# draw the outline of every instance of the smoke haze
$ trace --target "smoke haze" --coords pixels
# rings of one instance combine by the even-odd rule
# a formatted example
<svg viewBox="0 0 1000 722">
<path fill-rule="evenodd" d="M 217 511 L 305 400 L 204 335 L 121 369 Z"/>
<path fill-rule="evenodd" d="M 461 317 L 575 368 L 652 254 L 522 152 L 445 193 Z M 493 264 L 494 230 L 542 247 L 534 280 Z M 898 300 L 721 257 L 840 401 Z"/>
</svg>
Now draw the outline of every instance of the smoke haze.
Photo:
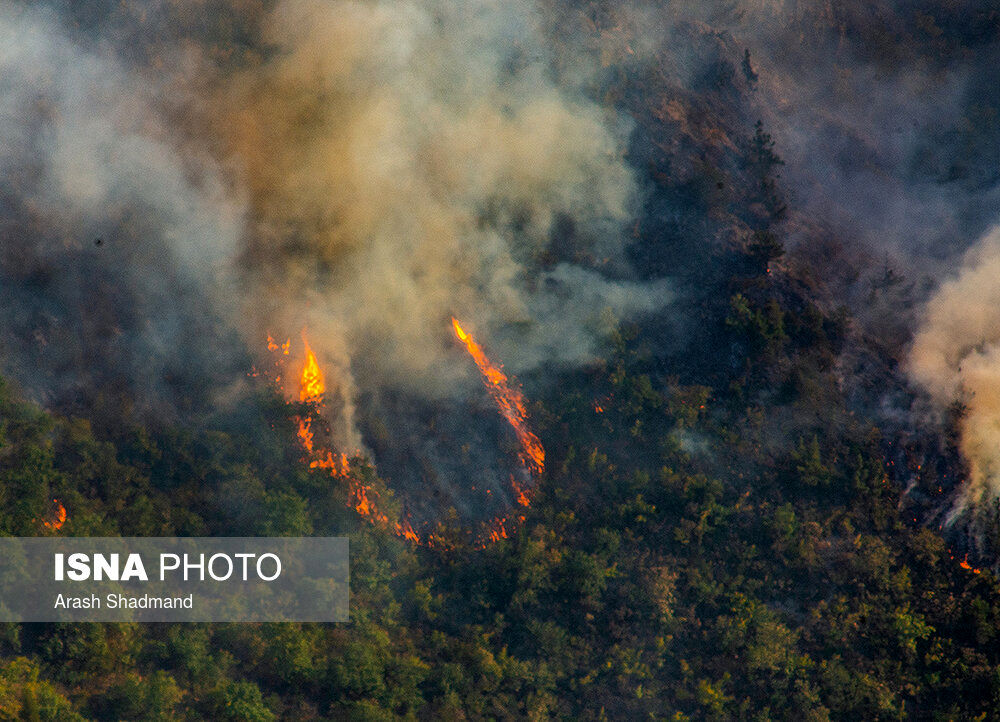
<svg viewBox="0 0 1000 722">
<path fill-rule="evenodd" d="M 656 172 L 694 187 L 707 169 L 738 176 L 742 140 L 759 117 L 775 139 L 790 210 L 781 228 L 794 262 L 810 266 L 829 306 L 847 304 L 870 339 L 906 366 L 916 389 L 940 415 L 957 399 L 966 402 L 961 445 L 973 473 L 966 500 L 997 488 L 992 380 L 997 362 L 989 280 L 997 262 L 995 233 L 965 254 L 996 221 L 1000 136 L 995 29 L 974 4 L 781 2 L 629 4 L 253 1 L 209 2 L 6 5 L 0 12 L 0 200 L 4 209 L 2 283 L 4 369 L 43 402 L 72 405 L 94 390 L 119 392 L 159 412 L 189 413 L 199 402 L 218 405 L 242 384 L 267 335 L 297 341 L 304 330 L 328 374 L 335 439 L 344 447 L 378 449 L 405 465 L 408 451 L 388 451 L 391 421 L 429 470 L 456 456 L 419 437 L 433 418 L 446 448 L 456 447 L 468 409 L 483 401 L 477 373 L 449 332 L 453 314 L 511 371 L 538 385 L 599 355 L 617 322 L 646 315 L 698 322 L 673 274 L 681 262 L 711 263 L 711 247 L 748 233 L 753 224 L 680 197 L 649 199 Z M 632 80 L 658 89 L 653 117 L 677 130 L 668 147 L 644 148 L 645 122 L 627 94 Z M 641 266 L 630 252 L 643 222 L 690 256 Z M 959 47 L 942 45 L 934 23 L 968 29 Z M 911 410 L 896 396 L 890 413 L 924 420 L 922 400 Z"/>
<path fill-rule="evenodd" d="M 6 365 L 25 386 L 45 398 L 67 401 L 81 388 L 112 387 L 134 396 L 138 403 L 173 396 L 169 380 L 180 372 L 179 350 L 188 355 L 187 364 L 196 374 L 203 362 L 222 367 L 233 353 L 214 343 L 208 330 L 221 306 L 204 299 L 208 287 L 223 287 L 243 231 L 244 207 L 207 156 L 191 157 L 179 152 L 153 108 L 155 88 L 139 82 L 109 54 L 85 49 L 73 42 L 50 11 L 7 5 L 0 12 L 0 167 L 4 180 L 1 198 L 4 209 L 2 286 L 5 302 Z"/>
<path fill-rule="evenodd" d="M 625 256 L 627 229 L 642 200 L 624 156 L 631 123 L 615 110 L 594 103 L 579 86 L 556 82 L 538 14 L 531 5 L 287 1 L 256 9 L 247 22 L 259 37 L 221 54 L 218 38 L 207 39 L 175 18 L 176 6 L 156 6 L 145 25 L 136 17 L 77 16 L 71 25 L 53 10 L 15 5 L 0 14 L 4 172 L 13 221 L 7 253 L 34 258 L 49 284 L 39 294 L 30 272 L 8 279 L 15 320 L 8 322 L 8 369 L 40 398 L 75 404 L 82 390 L 116 388 L 158 410 L 191 402 L 163 392 L 163 384 L 207 390 L 209 405 L 227 398 L 226 388 L 243 383 L 251 356 L 264 357 L 264 338 L 308 338 L 327 374 L 329 420 L 340 449 L 380 449 L 386 472 L 451 489 L 462 474 L 451 461 L 457 456 L 483 470 L 484 486 L 501 487 L 511 463 L 495 452 L 453 453 L 466 435 L 476 448 L 496 446 L 497 424 L 485 421 L 478 374 L 451 334 L 450 317 L 456 314 L 513 373 L 588 363 L 620 319 L 665 307 L 673 298 L 665 279 L 640 282 Z M 112 46 L 111 37 L 129 37 L 130 48 Z M 491 433 L 468 435 L 468 422 Z M 426 439 L 428 413 L 438 431 Z M 44 307 L 58 299 L 56 318 Z"/>
</svg>

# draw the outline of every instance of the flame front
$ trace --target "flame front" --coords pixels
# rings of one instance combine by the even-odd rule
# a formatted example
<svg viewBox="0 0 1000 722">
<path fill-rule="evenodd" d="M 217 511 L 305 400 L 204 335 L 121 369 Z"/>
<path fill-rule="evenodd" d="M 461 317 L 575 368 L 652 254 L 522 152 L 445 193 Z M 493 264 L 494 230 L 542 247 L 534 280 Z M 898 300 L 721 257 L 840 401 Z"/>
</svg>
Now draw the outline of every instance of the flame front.
<svg viewBox="0 0 1000 722">
<path fill-rule="evenodd" d="M 321 404 L 325 388 L 324 378 L 315 355 L 303 334 L 303 340 L 306 356 L 300 376 L 299 391 L 300 402 L 309 403 L 317 406 Z M 298 436 L 304 448 L 311 454 L 314 449 L 313 433 L 311 427 L 311 421 L 308 417 L 304 418 L 299 417 L 298 422 Z M 273 351 L 278 348 L 269 338 L 269 349 Z"/>
<path fill-rule="evenodd" d="M 477 365 L 489 393 L 501 414 L 513 428 L 521 448 L 521 461 L 532 474 L 540 474 L 544 469 L 545 452 L 538 438 L 527 426 L 527 413 L 524 397 L 518 389 L 511 386 L 507 375 L 499 368 L 491 363 L 481 348 L 468 332 L 464 330 L 457 319 L 452 316 L 452 323 L 456 335 L 463 343 Z M 519 502 L 526 506 L 526 501 L 522 491 L 519 495 Z"/>
<path fill-rule="evenodd" d="M 448 548 L 452 545 L 441 534 L 428 530 L 416 531 L 406 514 L 390 526 L 390 519 L 379 507 L 379 492 L 374 488 L 364 484 L 352 473 L 347 455 L 322 448 L 322 442 L 317 443 L 316 428 L 323 439 L 324 426 L 320 411 L 323 405 L 326 386 L 322 369 L 303 332 L 305 356 L 299 376 L 299 400 L 311 408 L 305 416 L 296 414 L 297 434 L 310 468 L 326 470 L 332 478 L 348 483 L 350 506 L 360 515 L 379 525 L 389 528 L 399 537 L 432 547 Z M 513 428 L 520 447 L 519 458 L 525 469 L 534 476 L 544 470 L 545 452 L 537 436 L 528 429 L 526 405 L 523 396 L 500 367 L 492 364 L 479 345 L 461 326 L 457 319 L 452 318 L 454 331 L 475 361 L 490 395 L 501 414 Z M 498 517 L 482 523 L 474 538 L 483 546 L 509 537 L 508 525 L 512 522 L 506 517 Z M 510 482 L 517 503 L 525 508 L 530 504 L 529 492 L 511 476 Z M 267 350 L 289 356 L 289 341 L 279 345 L 269 336 L 267 340 Z M 279 372 L 285 368 L 286 361 L 280 359 L 274 363 Z M 274 378 L 275 383 L 280 383 L 281 373 Z M 518 515 L 515 521 L 524 521 L 524 515 Z"/>
<path fill-rule="evenodd" d="M 305 357 L 299 377 L 299 398 L 301 402 L 312 407 L 311 415 L 296 417 L 298 428 L 297 434 L 301 445 L 306 453 L 310 468 L 326 470 L 334 479 L 345 480 L 349 485 L 351 505 L 359 514 L 381 524 L 387 524 L 389 520 L 387 515 L 380 511 L 376 503 L 378 495 L 377 491 L 359 482 L 351 473 L 350 463 L 346 454 L 317 447 L 313 428 L 314 418 L 323 405 L 326 388 L 325 379 L 318 361 L 303 332 L 302 338 L 305 351 Z M 275 351 L 278 347 L 269 342 L 269 350 Z"/>
</svg>

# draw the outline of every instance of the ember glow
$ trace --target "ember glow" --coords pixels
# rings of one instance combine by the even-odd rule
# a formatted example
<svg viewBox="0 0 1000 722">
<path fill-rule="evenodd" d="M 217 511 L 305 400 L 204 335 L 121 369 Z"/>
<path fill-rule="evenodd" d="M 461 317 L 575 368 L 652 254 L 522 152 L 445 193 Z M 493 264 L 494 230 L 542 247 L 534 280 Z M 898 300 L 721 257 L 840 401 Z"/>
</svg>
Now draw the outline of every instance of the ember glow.
<svg viewBox="0 0 1000 722">
<path fill-rule="evenodd" d="M 303 447 L 308 453 L 312 453 L 314 445 L 313 435 L 311 427 L 311 420 L 308 418 L 298 418 L 298 429 L 297 434 Z"/>
<path fill-rule="evenodd" d="M 290 355 L 290 346 L 291 344 L 290 339 L 279 345 L 271 336 L 268 336 L 267 341 L 267 346 L 268 350 L 273 352 L 278 350 L 280 348 L 283 355 Z"/>
<path fill-rule="evenodd" d="M 968 561 L 968 555 L 966 554 L 962 561 L 958 562 L 960 567 L 975 574 L 981 574 L 981 569 L 973 567 Z"/>
</svg>

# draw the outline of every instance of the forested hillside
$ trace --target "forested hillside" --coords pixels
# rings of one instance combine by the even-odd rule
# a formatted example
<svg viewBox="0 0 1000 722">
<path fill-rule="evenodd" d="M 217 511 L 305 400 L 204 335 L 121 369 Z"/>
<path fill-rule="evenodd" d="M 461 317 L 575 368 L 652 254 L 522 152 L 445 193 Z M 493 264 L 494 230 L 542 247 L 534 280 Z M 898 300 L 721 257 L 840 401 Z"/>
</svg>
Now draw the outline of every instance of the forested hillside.
<svg viewBox="0 0 1000 722">
<path fill-rule="evenodd" d="M 922 407 L 906 359 L 919 305 L 964 247 L 944 248 L 935 230 L 912 231 L 917 208 L 968 240 L 991 211 L 999 102 L 984 79 L 1000 65 L 992 62 L 1000 18 L 985 3 L 719 3 L 712 11 L 674 9 L 672 4 L 542 2 L 536 11 L 552 59 L 537 69 L 531 43 L 489 37 L 505 48 L 503 69 L 415 122 L 447 125 L 443 137 L 472 154 L 490 157 L 496 187 L 469 201 L 480 175 L 441 160 L 436 136 L 411 152 L 448 180 L 415 195 L 434 208 L 379 206 L 370 218 L 357 209 L 383 198 L 341 167 L 361 162 L 313 139 L 315 127 L 336 131 L 362 92 L 350 83 L 306 91 L 310 75 L 342 68 L 307 41 L 286 57 L 307 56 L 306 70 L 280 65 L 301 5 L 210 1 L 192 15 L 186 2 L 169 2 L 156 10 L 165 30 L 155 33 L 133 3 L 98 3 L 88 10 L 51 3 L 68 39 L 114 36 L 123 64 L 188 68 L 197 46 L 217 74 L 193 79 L 189 98 L 172 75 L 160 102 L 187 152 L 203 134 L 225 173 L 240 159 L 258 178 L 244 188 L 255 229 L 234 257 L 249 307 L 295 330 L 336 305 L 319 288 L 348 288 L 363 296 L 344 316 L 372 325 L 372 337 L 322 326 L 311 336 L 331 377 L 344 377 L 321 395 L 297 401 L 266 366 L 264 326 L 236 330 L 243 318 L 178 270 L 175 280 L 155 222 L 110 191 L 106 200 L 117 229 L 45 213 L 50 191 L 23 191 L 41 164 L 0 165 L 0 534 L 9 536 L 349 536 L 352 620 L 346 624 L 0 624 L 0 720 L 994 719 L 1000 710 L 1000 587 L 993 566 L 1000 512 L 987 492 L 972 515 L 947 516 L 970 471 L 960 396 L 938 414 Z M 354 231 L 380 239 L 382 215 L 410 231 L 410 213 L 437 235 L 419 251 L 437 261 L 457 212 L 444 212 L 438 193 L 475 205 L 472 221 L 453 222 L 481 244 L 460 248 L 440 264 L 450 270 L 480 251 L 482 267 L 456 274 L 466 286 L 446 300 L 484 297 L 479 341 L 493 359 L 512 349 L 510 388 L 524 389 L 526 420 L 544 449 L 527 501 L 495 540 L 469 534 L 477 505 L 463 494 L 495 476 L 512 477 L 475 364 L 453 346 L 416 343 L 391 323 L 424 312 L 409 295 L 438 269 L 413 262 L 400 291 L 343 256 Z M 912 92 L 931 109 L 898 119 L 901 130 L 858 118 L 870 92 L 914 68 L 941 85 Z M 360 441 L 344 471 L 309 462 L 302 421 Z M 325 190 L 346 188 L 351 200 L 333 210 L 312 208 L 311 172 L 318 156 L 336 166 Z M 499 469 L 436 470 L 430 444 L 463 449 L 468 459 L 494 458 Z M 473 116 L 488 129 L 467 139 L 448 115 L 456 105 L 502 106 Z M 953 73 L 974 78 L 966 95 L 951 101 L 956 118 L 932 118 Z M 410 507 L 437 514 L 419 544 L 396 532 Z M 548 148 L 579 124 L 595 133 L 584 157 Z M 214 114 L 249 97 L 267 109 L 222 115 L 237 131 L 223 133 Z M 593 239 L 628 215 L 620 250 Z M 360 513 L 357 488 L 378 499 L 383 522 Z M 440 392 L 436 375 L 456 368 L 473 380 Z M 296 152 L 254 156 L 257 147 L 284 137 Z M 501 314 L 511 277 L 530 290 Z M 396 126 L 380 112 L 360 113 L 359 126 Z M 373 252 L 367 259 L 405 267 L 406 253 Z M 401 174 L 366 137 L 344 134 Z M 322 28 L 360 56 L 334 20 Z M 609 138 L 621 131 L 626 177 Z M 756 17 L 776 24 L 753 45 Z M 457 21 L 439 7 L 430 16 L 452 30 Z M 614 187 L 635 185 L 629 203 L 614 198 Z M 545 83 L 574 85 L 572 103 Z M 276 5 L 283 31 L 264 32 Z M 833 86 L 837 102 L 809 105 Z M 60 113 L 33 101 L 47 124 Z M 512 169 L 498 147 L 523 156 Z M 300 299 L 285 288 L 294 280 L 306 286 Z M 586 302 L 600 322 L 574 314 Z M 515 272 L 486 272 L 516 258 Z M 188 200 L 178 206 L 195 216 L 205 210 Z M 426 89 L 456 80 L 442 71 Z M 395 483 L 413 455 L 408 484 Z M 961 213 L 939 209 L 964 197 Z"/>
<path fill-rule="evenodd" d="M 639 329 L 624 329 L 606 359 L 533 408 L 549 453 L 549 470 L 522 526 L 509 538 L 483 548 L 417 549 L 357 516 L 323 470 L 304 467 L 286 405 L 266 389 L 245 402 L 260 415 L 210 421 L 200 428 L 150 426 L 55 416 L 19 401 L 3 387 L 3 533 L 20 535 L 253 535 L 350 534 L 352 623 L 345 625 L 133 625 L 121 624 L 7 625 L 3 633 L 2 709 L 10 718 L 68 719 L 71 711 L 89 719 L 154 719 L 495 718 L 560 716 L 570 718 L 890 718 L 937 713 L 942 718 L 988 717 L 998 702 L 996 637 L 1000 606 L 995 576 L 961 567 L 938 533 L 901 516 L 901 491 L 886 471 L 884 436 L 845 407 L 831 368 L 845 320 L 830 320 L 805 299 L 789 297 L 761 265 L 741 277 L 728 314 L 716 318 L 717 333 L 739 347 L 740 369 L 725 388 L 685 385 L 658 369 Z M 68 519 L 59 531 L 45 530 L 41 517 L 54 497 L 67 508 Z"/>
</svg>

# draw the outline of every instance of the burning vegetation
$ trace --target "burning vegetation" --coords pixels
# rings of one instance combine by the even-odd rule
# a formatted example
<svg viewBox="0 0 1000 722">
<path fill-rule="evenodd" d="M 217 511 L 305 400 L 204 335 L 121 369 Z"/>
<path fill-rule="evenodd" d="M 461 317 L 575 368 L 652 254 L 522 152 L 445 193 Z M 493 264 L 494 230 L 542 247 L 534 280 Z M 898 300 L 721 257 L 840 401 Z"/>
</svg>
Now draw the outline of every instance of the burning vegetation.
<svg viewBox="0 0 1000 722">
<path fill-rule="evenodd" d="M 499 367 L 492 364 L 476 341 L 463 329 L 458 320 L 453 317 L 452 322 L 456 336 L 463 343 L 477 365 L 487 389 L 502 416 L 507 420 L 517 436 L 521 449 L 520 457 L 522 463 L 532 474 L 539 475 L 544 471 L 545 452 L 537 436 L 526 425 L 527 415 L 524 398 L 521 392 L 511 385 L 508 378 Z"/>
<path fill-rule="evenodd" d="M 986 3 L 882 2 L 875 17 L 866 3 L 686 3 L 398 4 L 283 0 L 261 3 L 113 3 L 13 3 L 1 9 L 4 142 L 4 369 L 57 417 L 43 418 L 0 389 L 0 534 L 335 534 L 352 527 L 352 602 L 361 624 L 201 626 L 193 629 L 58 625 L 6 630 L 0 680 L 12 718 L 51 707 L 64 691 L 87 718 L 329 718 L 644 718 L 987 719 L 997 715 L 1000 434 L 999 236 L 989 233 L 963 262 L 958 259 L 995 215 L 1000 35 Z M 288 404 L 244 392 L 245 344 L 276 319 L 299 318 L 310 338 L 268 338 L 269 372 Z M 508 368 L 527 378 L 546 421 L 543 449 L 530 403 Z M 516 320 L 517 348 L 475 334 Z M 468 552 L 405 554 L 410 545 Z M 456 365 L 476 378 L 456 392 Z M 50 718 L 77 719 L 68 700 Z"/>
<path fill-rule="evenodd" d="M 51 507 L 48 514 L 47 518 L 42 520 L 43 527 L 50 530 L 57 531 L 61 529 L 67 520 L 67 512 L 64 506 L 60 503 L 58 499 L 53 498 Z"/>
<path fill-rule="evenodd" d="M 303 331 L 302 337 L 304 357 L 297 374 L 297 388 L 287 391 L 296 394 L 304 412 L 294 414 L 298 440 L 310 468 L 326 470 L 331 478 L 348 486 L 351 507 L 360 515 L 391 530 L 397 535 L 414 543 L 437 547 L 450 547 L 453 543 L 446 540 L 440 523 L 425 522 L 416 527 L 404 505 L 398 520 L 394 520 L 383 508 L 379 490 L 362 482 L 359 474 L 353 473 L 349 455 L 317 439 L 317 425 L 322 426 L 326 407 L 326 381 L 320 364 Z M 528 426 L 528 414 L 524 395 L 500 366 L 494 363 L 454 316 L 451 320 L 455 335 L 472 358 L 482 377 L 483 383 L 497 410 L 513 431 L 518 443 L 518 463 L 525 475 L 536 483 L 545 469 L 545 451 L 538 437 Z M 524 515 L 495 516 L 479 522 L 466 534 L 472 543 L 480 546 L 508 538 L 512 525 L 524 520 Z M 280 386 L 282 378 L 288 376 L 286 368 L 290 354 L 290 341 L 280 344 L 268 336 L 267 347 L 272 354 L 278 354 L 273 381 Z M 528 508 L 534 487 L 518 481 L 513 472 L 509 477 L 510 488 L 517 505 Z M 355 457 L 361 458 L 361 450 L 356 450 Z M 321 432 L 320 437 L 327 438 L 329 434 Z"/>
</svg>

